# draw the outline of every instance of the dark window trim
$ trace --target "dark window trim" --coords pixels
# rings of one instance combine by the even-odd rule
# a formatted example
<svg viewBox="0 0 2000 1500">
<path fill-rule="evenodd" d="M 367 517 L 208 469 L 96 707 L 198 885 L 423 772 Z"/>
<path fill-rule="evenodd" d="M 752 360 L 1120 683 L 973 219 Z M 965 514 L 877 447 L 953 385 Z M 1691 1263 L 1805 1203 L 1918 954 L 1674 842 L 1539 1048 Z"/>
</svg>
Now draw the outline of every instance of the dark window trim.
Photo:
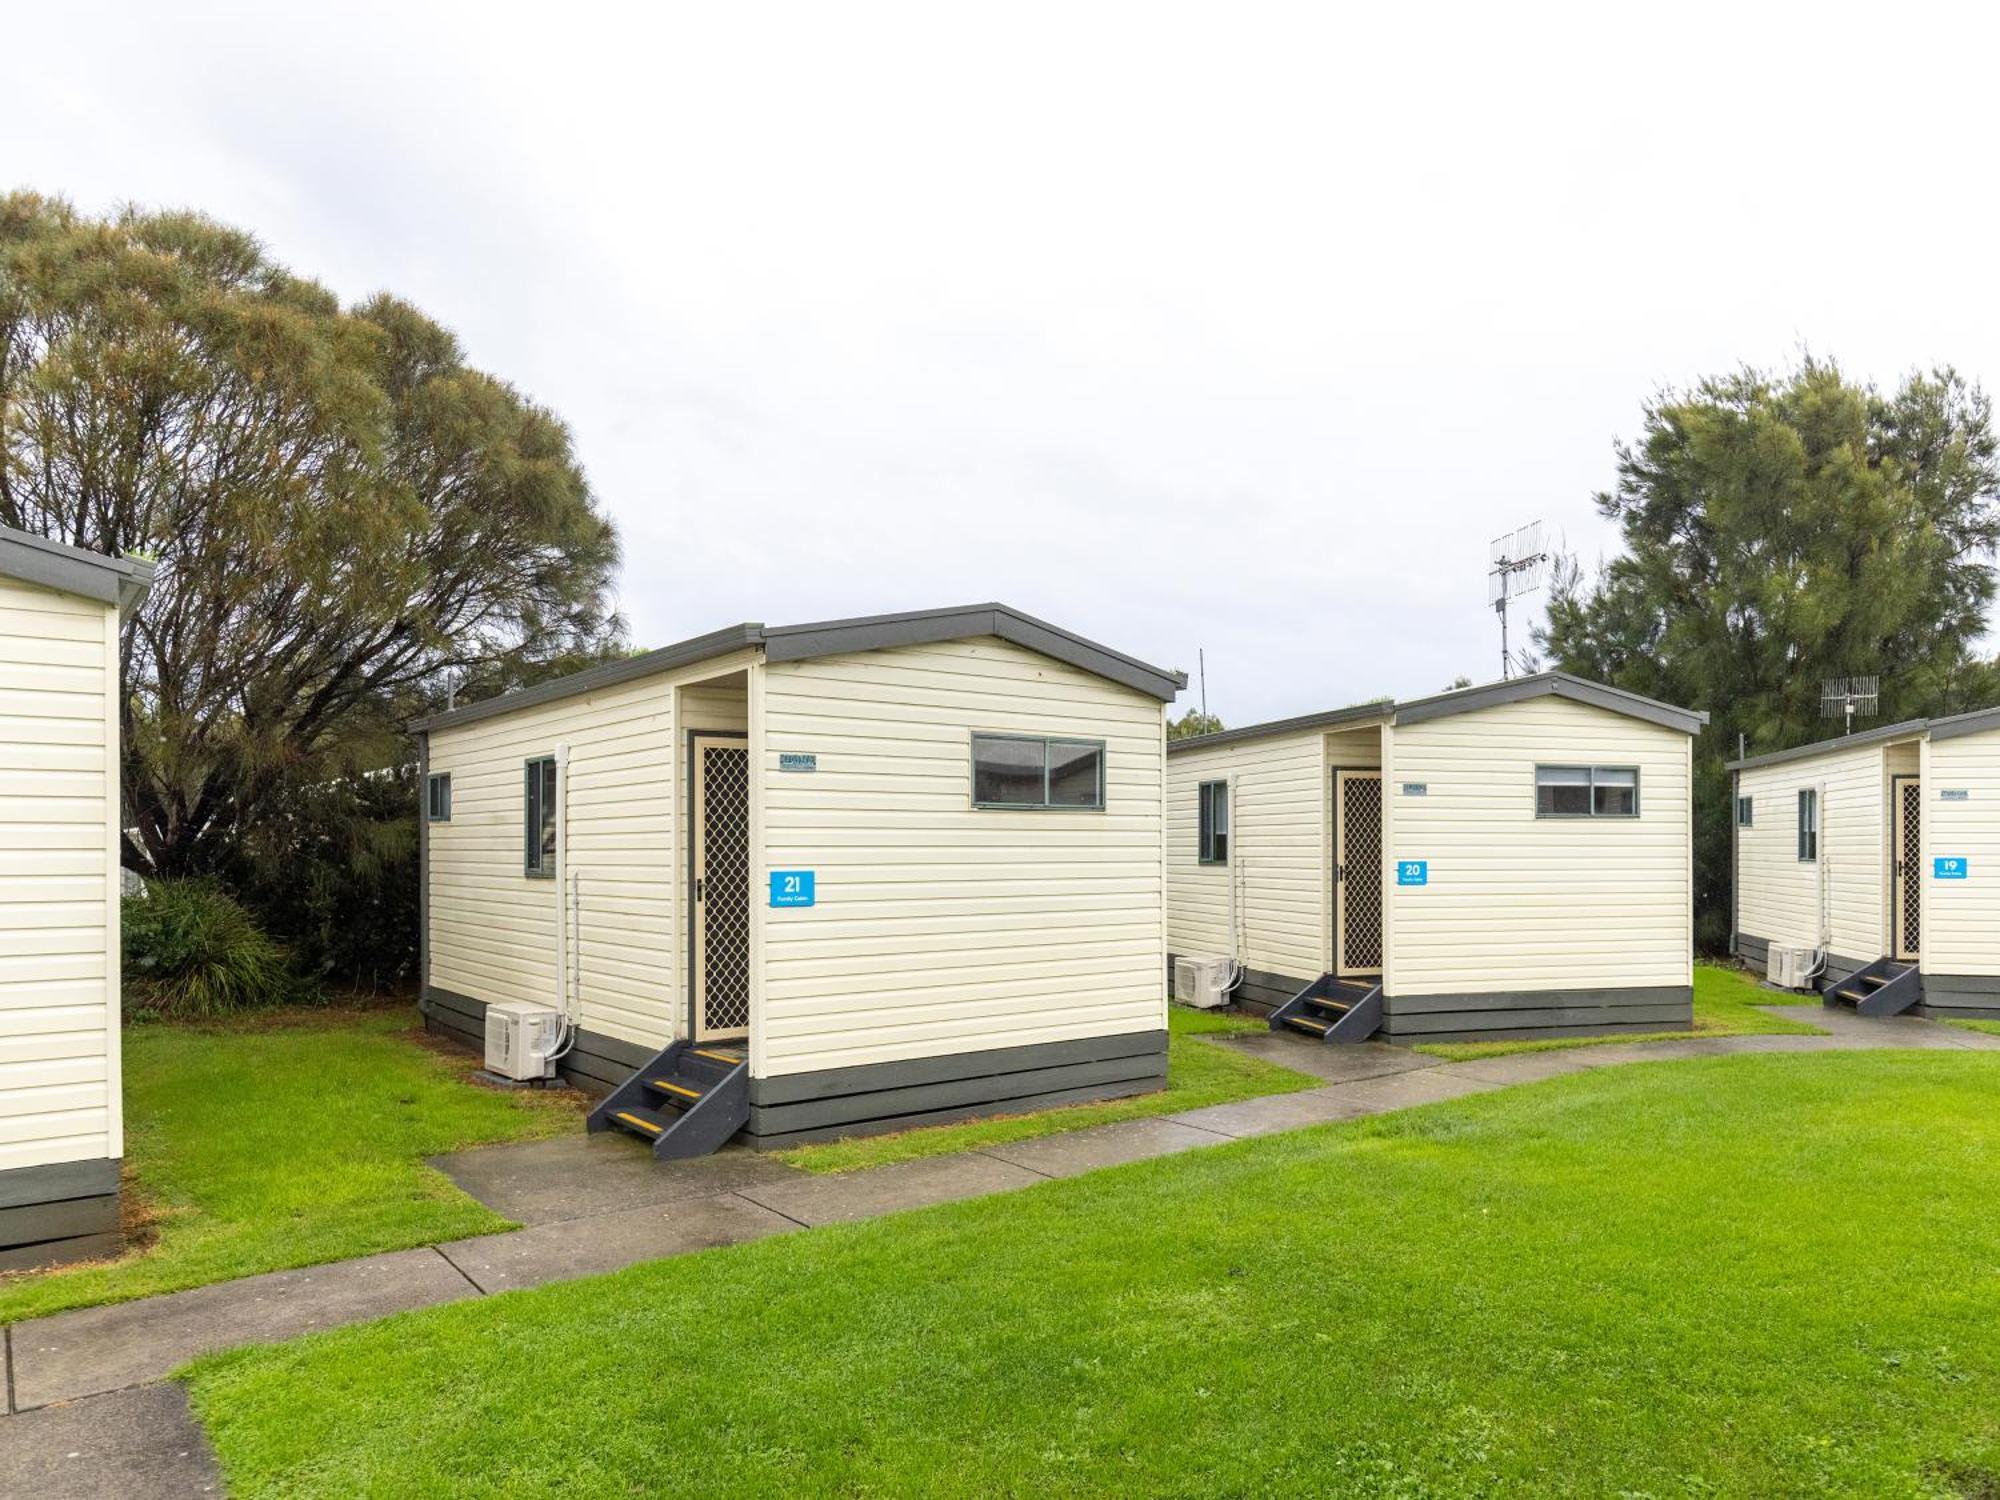
<svg viewBox="0 0 2000 1500">
<path fill-rule="evenodd" d="M 1539 763 L 1535 766 L 1534 807 L 1536 820 L 1577 821 L 1595 819 L 1610 821 L 1630 821 L 1640 818 L 1642 809 L 1640 768 L 1635 765 Z M 1574 813 L 1543 812 L 1540 801 L 1541 777 L 1545 771 L 1583 772 L 1591 778 L 1587 785 L 1591 793 L 1590 811 Z M 1596 775 L 1602 772 L 1630 773 L 1632 777 L 1633 807 L 1630 813 L 1599 813 L 1595 806 Z"/>
<path fill-rule="evenodd" d="M 425 816 L 428 823 L 447 823 L 451 821 L 451 772 L 428 772 L 425 781 Z M 438 811 L 438 799 L 435 795 L 438 788 L 442 789 L 442 812 Z"/>
<path fill-rule="evenodd" d="M 1739 794 L 1736 798 L 1736 826 L 1741 827 L 1754 827 L 1754 795 Z"/>
<path fill-rule="evenodd" d="M 1218 790 L 1222 793 L 1226 819 L 1234 813 L 1230 805 L 1227 779 L 1211 779 L 1198 782 L 1197 828 L 1198 840 L 1198 861 L 1199 865 L 1218 866 L 1227 865 L 1229 844 L 1233 829 L 1227 826 L 1223 830 L 1223 854 L 1219 858 L 1214 855 L 1214 826 L 1211 803 L 1212 796 Z"/>
<path fill-rule="evenodd" d="M 557 871 L 543 864 L 540 828 L 542 807 L 540 801 L 542 787 L 547 783 L 541 768 L 555 766 L 558 758 L 553 754 L 528 757 L 524 762 L 524 815 L 523 874 L 528 879 L 554 879 Z M 556 795 L 560 797 L 559 776 Z"/>
<path fill-rule="evenodd" d="M 1818 787 L 1798 788 L 1797 799 L 1798 826 L 1797 831 L 1797 863 L 1817 863 L 1821 836 L 1820 798 Z M 1807 814 L 1810 805 L 1810 827 Z"/>
<path fill-rule="evenodd" d="M 968 739 L 968 787 L 973 810 L 1072 813 L 1101 813 L 1105 811 L 1108 772 L 1106 744 L 1105 740 L 1069 735 L 1037 735 L 973 730 Z M 1043 745 L 1043 800 L 1038 803 L 988 802 L 977 799 L 977 744 L 983 740 Z M 1048 800 L 1049 763 L 1048 747 L 1055 745 L 1084 746 L 1097 751 L 1097 783 L 1095 804 L 1052 804 Z"/>
</svg>

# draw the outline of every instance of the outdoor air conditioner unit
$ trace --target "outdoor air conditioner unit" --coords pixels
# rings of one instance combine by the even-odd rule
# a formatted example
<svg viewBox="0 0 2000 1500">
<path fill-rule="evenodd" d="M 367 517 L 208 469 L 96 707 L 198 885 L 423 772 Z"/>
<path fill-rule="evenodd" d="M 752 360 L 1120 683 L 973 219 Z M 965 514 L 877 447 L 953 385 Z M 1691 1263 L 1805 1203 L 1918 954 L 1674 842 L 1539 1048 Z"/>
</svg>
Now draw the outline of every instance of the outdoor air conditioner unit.
<svg viewBox="0 0 2000 1500">
<path fill-rule="evenodd" d="M 1818 967 L 1817 950 L 1813 948 L 1772 943 L 1767 952 L 1767 980 L 1780 988 L 1798 990 L 1813 989 L 1813 978 Z"/>
<path fill-rule="evenodd" d="M 1226 1004 L 1227 995 L 1224 985 L 1233 966 L 1231 960 L 1221 957 L 1199 956 L 1176 957 L 1174 969 L 1174 998 L 1178 1002 L 1200 1008 L 1214 1008 Z"/>
<path fill-rule="evenodd" d="M 532 1002 L 502 1001 L 488 1004 L 485 1019 L 485 1070 L 499 1077 L 517 1081 L 548 1079 L 555 1077 L 555 1066 L 550 1056 L 560 1040 L 562 1017 L 554 1008 Z"/>
</svg>

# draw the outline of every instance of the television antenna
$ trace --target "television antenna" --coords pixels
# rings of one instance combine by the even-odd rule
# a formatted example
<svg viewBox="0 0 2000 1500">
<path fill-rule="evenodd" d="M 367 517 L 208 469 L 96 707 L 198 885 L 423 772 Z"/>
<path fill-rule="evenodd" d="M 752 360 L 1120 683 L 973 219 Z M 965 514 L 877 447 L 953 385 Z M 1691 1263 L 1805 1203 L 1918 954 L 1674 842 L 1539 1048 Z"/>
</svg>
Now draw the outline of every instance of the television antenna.
<svg viewBox="0 0 2000 1500">
<path fill-rule="evenodd" d="M 1874 675 L 1846 678 L 1831 678 L 1822 680 L 1821 712 L 1822 718 L 1844 718 L 1845 733 L 1853 734 L 1855 717 L 1872 717 L 1880 710 L 1879 677 Z"/>
<path fill-rule="evenodd" d="M 1491 545 L 1489 574 L 1489 601 L 1499 618 L 1502 638 L 1503 679 L 1512 677 L 1514 664 L 1508 641 L 1508 607 L 1511 600 L 1541 587 L 1546 580 L 1551 557 L 1545 542 L 1545 524 L 1537 521 L 1494 540 Z"/>
</svg>

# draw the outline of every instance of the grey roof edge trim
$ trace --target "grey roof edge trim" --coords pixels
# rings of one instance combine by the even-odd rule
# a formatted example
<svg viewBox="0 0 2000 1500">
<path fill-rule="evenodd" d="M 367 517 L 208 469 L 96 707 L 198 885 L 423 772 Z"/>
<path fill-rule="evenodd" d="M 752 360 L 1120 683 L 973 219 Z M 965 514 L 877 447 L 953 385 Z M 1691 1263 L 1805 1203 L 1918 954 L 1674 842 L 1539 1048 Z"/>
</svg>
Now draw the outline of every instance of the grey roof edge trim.
<svg viewBox="0 0 2000 1500">
<path fill-rule="evenodd" d="M 412 721 L 408 726 L 414 733 L 454 727 L 567 698 L 719 657 L 762 643 L 763 627 L 756 623 L 745 623 L 604 664 Z"/>
<path fill-rule="evenodd" d="M 1398 703 L 1378 702 L 1272 721 L 1169 742 L 1169 754 L 1249 739 L 1378 720 L 1398 724 L 1415 724 L 1541 696 L 1560 696 L 1692 735 L 1710 720 L 1706 712 L 1685 709 L 1565 673 L 1548 672 Z"/>
<path fill-rule="evenodd" d="M 1186 672 L 1157 667 L 1001 603 L 989 602 L 965 606 L 868 616 L 771 628 L 765 632 L 767 659 L 775 663 L 819 656 L 992 635 L 1170 703 L 1187 684 Z"/>
<path fill-rule="evenodd" d="M 1563 672 L 1547 672 L 1444 693 L 1397 705 L 1395 722 L 1399 725 L 1419 723 L 1544 696 L 1556 696 L 1693 735 L 1710 721 L 1707 712 L 1687 709 Z"/>
<path fill-rule="evenodd" d="M 1003 605 L 990 603 L 777 627 L 748 622 L 416 720 L 407 726 L 414 732 L 454 727 L 690 665 L 749 647 L 763 647 L 767 661 L 786 662 L 833 654 L 988 635 L 995 635 L 1169 703 L 1186 684 L 1186 674 L 1157 668 Z"/>
<path fill-rule="evenodd" d="M 1280 720 L 1269 721 L 1170 741 L 1167 747 L 1169 755 L 1251 739 L 1373 721 L 1388 722 L 1393 717 L 1395 706 L 1392 702 L 1378 701 L 1336 710 L 1322 711 Z"/>
<path fill-rule="evenodd" d="M 0 576 L 130 609 L 144 598 L 154 579 L 157 565 L 150 560 L 134 557 L 116 557 L 56 542 L 12 527 L 0 526 Z"/>
<path fill-rule="evenodd" d="M 1934 720 L 1914 719 L 1782 750 L 1725 762 L 1724 770 L 1741 771 L 1813 758 L 1901 738 L 1919 737 L 1934 732 Z"/>
<path fill-rule="evenodd" d="M 1929 720 L 1929 736 L 1933 741 L 1947 740 L 2000 728 L 2000 707 L 1993 707 Z"/>
</svg>

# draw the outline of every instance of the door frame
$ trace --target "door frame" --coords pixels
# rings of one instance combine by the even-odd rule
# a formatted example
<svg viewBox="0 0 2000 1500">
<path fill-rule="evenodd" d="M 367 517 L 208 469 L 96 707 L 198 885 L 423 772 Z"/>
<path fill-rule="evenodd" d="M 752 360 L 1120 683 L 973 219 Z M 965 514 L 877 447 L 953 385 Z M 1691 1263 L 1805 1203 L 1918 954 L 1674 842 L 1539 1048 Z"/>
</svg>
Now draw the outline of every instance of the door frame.
<svg viewBox="0 0 2000 1500">
<path fill-rule="evenodd" d="M 1382 823 L 1382 771 L 1380 767 L 1352 767 L 1332 766 L 1334 888 L 1332 972 L 1338 977 L 1380 976 L 1384 971 L 1382 965 L 1364 969 L 1347 965 L 1345 943 L 1348 872 L 1346 853 L 1347 831 L 1344 785 L 1348 780 L 1375 781 L 1378 785 L 1378 825 Z M 1382 836 L 1378 826 L 1377 860 L 1373 878 L 1380 884 Z M 1386 951 L 1386 934 L 1384 930 L 1379 945 Z M 1378 921 L 1387 916 L 1384 910 L 1378 917 Z M 1384 897 L 1377 907 L 1387 905 Z"/>
<path fill-rule="evenodd" d="M 686 733 L 686 864 L 684 888 L 687 991 L 686 1005 L 687 1037 L 692 1042 L 711 1040 L 748 1040 L 748 1025 L 740 1032 L 707 1033 L 702 1026 L 702 972 L 698 966 L 703 928 L 703 904 L 696 896 L 702 823 L 700 814 L 699 777 L 703 741 L 736 742 L 748 753 L 748 732 L 717 729 L 688 729 Z M 745 792 L 747 821 L 755 767 L 746 774 Z M 755 894 L 746 890 L 746 924 L 751 920 L 750 905 Z"/>
<path fill-rule="evenodd" d="M 1916 802 L 1920 848 L 1922 835 L 1922 774 L 1891 773 L 1891 821 L 1890 878 L 1891 888 L 1889 953 L 1898 962 L 1919 962 L 1922 945 L 1922 852 L 1907 874 L 1904 869 L 1906 811 L 1904 789 L 1907 783 L 1918 787 Z M 1905 943 L 1905 907 L 1914 883 L 1917 897 L 1918 946 L 1912 951 Z"/>
</svg>

